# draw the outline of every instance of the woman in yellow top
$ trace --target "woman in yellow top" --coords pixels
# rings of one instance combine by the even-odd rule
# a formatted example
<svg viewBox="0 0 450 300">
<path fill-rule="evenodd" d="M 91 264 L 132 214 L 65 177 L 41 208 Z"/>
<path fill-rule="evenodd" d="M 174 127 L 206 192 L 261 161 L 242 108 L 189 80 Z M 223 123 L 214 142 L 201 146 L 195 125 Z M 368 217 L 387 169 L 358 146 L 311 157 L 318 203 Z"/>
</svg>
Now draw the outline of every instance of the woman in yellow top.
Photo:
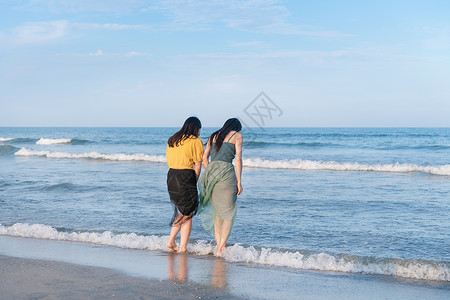
<svg viewBox="0 0 450 300">
<path fill-rule="evenodd" d="M 170 223 L 172 227 L 167 247 L 174 251 L 185 252 L 192 228 L 192 217 L 197 213 L 198 207 L 198 200 L 197 181 L 201 171 L 203 151 L 203 143 L 199 137 L 201 128 L 201 123 L 199 119 L 195 117 L 190 117 L 185 122 L 182 128 L 168 139 L 166 154 L 169 169 L 167 177 L 167 183 L 170 199 L 174 206 L 174 214 Z M 179 250 L 177 247 L 175 240 L 179 231 L 181 238 Z"/>
</svg>

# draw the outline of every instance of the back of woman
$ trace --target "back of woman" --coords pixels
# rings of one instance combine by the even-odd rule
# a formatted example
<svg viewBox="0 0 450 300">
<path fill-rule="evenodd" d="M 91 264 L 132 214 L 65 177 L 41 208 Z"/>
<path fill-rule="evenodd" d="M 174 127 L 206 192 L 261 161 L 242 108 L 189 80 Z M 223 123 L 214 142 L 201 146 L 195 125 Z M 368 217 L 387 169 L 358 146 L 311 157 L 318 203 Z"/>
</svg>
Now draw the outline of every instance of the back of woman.
<svg viewBox="0 0 450 300">
<path fill-rule="evenodd" d="M 236 203 L 237 197 L 242 191 L 241 179 L 242 169 L 242 136 L 239 132 L 242 127 L 238 119 L 233 118 L 226 121 L 223 127 L 211 135 L 208 141 L 203 158 L 203 163 L 207 169 L 200 179 L 200 215 L 204 228 L 214 234 L 216 239 L 218 248 L 216 255 L 219 256 L 224 250 L 233 223 L 236 210 Z M 236 156 L 236 170 L 231 162 Z M 211 161 L 207 160 L 211 155 Z"/>
<path fill-rule="evenodd" d="M 169 138 L 166 151 L 167 163 L 169 167 L 167 178 L 167 186 L 171 201 L 174 207 L 174 213 L 170 224 L 172 227 L 167 247 L 175 251 L 185 252 L 192 228 L 192 217 L 196 214 L 198 207 L 198 201 L 197 182 L 201 169 L 203 153 L 203 145 L 201 139 L 197 137 L 200 135 L 201 124 L 199 119 L 195 117 L 190 117 L 185 122 L 182 128 Z M 178 249 L 175 240 L 177 235 L 181 230 L 181 235 L 180 248 Z"/>
</svg>

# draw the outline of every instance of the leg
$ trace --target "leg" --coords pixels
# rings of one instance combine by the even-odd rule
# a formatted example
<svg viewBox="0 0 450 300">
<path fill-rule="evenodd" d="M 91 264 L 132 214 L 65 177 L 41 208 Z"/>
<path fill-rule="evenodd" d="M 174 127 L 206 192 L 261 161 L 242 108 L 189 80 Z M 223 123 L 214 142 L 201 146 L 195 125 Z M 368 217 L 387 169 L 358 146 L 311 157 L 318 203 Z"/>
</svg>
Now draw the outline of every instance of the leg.
<svg viewBox="0 0 450 300">
<path fill-rule="evenodd" d="M 175 240 L 177 235 L 180 230 L 181 227 L 175 225 L 177 220 L 179 220 L 180 216 L 181 218 L 182 216 L 181 212 L 176 218 L 173 226 L 172 226 L 167 247 L 174 251 L 176 251 L 178 250 Z"/>
<path fill-rule="evenodd" d="M 221 231 L 221 242 L 220 242 L 218 251 L 216 255 L 218 256 L 222 254 L 223 250 L 224 250 L 231 230 L 233 220 L 223 220 Z"/>
<path fill-rule="evenodd" d="M 217 246 L 219 246 L 221 242 L 221 237 L 222 225 L 223 221 L 220 217 L 216 215 L 216 217 L 214 225 L 215 236 L 216 240 Z"/>
<path fill-rule="evenodd" d="M 181 233 L 180 249 L 177 251 L 181 252 L 185 252 L 186 250 L 192 227 L 192 218 L 183 223 L 181 226 Z"/>
</svg>

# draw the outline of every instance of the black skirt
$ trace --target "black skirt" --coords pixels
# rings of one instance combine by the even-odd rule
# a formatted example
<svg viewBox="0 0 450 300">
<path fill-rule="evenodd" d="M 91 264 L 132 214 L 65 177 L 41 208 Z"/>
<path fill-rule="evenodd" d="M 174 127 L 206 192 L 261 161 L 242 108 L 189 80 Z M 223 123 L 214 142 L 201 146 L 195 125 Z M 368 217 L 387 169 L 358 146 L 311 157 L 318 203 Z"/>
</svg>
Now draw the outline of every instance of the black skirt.
<svg viewBox="0 0 450 300">
<path fill-rule="evenodd" d="M 197 213 L 199 200 L 198 200 L 197 181 L 195 171 L 192 169 L 169 169 L 167 176 L 167 186 L 171 201 L 174 206 L 174 214 L 170 223 L 171 226 L 180 226 L 185 222 L 193 217 Z M 177 216 L 181 213 L 180 217 Z"/>
</svg>

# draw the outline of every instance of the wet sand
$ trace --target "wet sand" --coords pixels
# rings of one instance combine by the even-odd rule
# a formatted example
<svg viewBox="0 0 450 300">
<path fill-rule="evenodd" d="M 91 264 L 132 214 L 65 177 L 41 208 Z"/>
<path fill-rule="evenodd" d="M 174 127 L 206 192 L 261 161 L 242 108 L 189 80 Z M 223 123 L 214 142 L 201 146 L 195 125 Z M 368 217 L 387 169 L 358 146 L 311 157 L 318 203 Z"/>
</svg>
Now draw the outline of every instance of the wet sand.
<svg viewBox="0 0 450 300">
<path fill-rule="evenodd" d="M 0 299 L 237 299 L 241 298 L 256 299 L 442 299 L 450 299 L 450 283 L 402 279 L 391 276 L 310 271 L 242 263 L 231 263 L 209 255 L 203 256 L 191 254 L 173 254 L 168 252 L 135 250 L 89 244 L 0 236 Z"/>
<path fill-rule="evenodd" d="M 181 277 L 180 280 L 165 280 L 161 281 L 129 276 L 122 273 L 105 268 L 83 266 L 61 262 L 0 256 L 0 270 L 1 278 L 0 283 L 1 299 L 126 299 L 234 299 L 238 298 L 221 289 L 185 281 Z"/>
</svg>

